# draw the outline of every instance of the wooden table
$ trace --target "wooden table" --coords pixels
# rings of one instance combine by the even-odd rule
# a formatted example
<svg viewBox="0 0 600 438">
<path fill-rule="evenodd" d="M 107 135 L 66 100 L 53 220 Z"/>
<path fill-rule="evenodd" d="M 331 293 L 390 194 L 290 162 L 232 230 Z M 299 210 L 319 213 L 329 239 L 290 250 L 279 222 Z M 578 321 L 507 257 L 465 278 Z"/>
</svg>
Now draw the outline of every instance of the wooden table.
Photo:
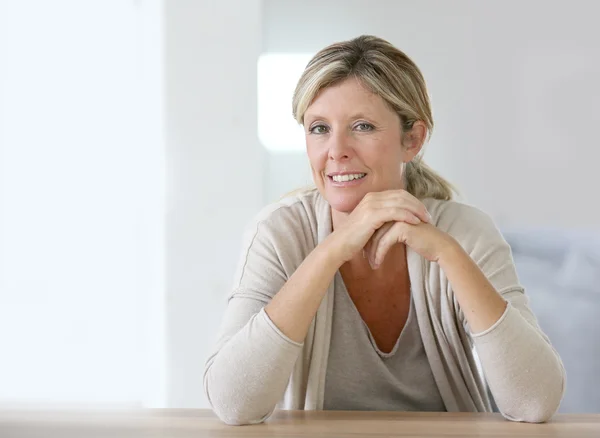
<svg viewBox="0 0 600 438">
<path fill-rule="evenodd" d="M 228 437 L 319 437 L 452 437 L 456 438 L 481 437 L 550 437 L 559 438 L 600 437 L 600 415 L 558 415 L 551 422 L 544 424 L 528 424 L 509 422 L 497 414 L 368 412 L 346 412 L 324 411 L 319 412 L 287 411 L 276 412 L 265 424 L 239 427 L 223 425 L 210 411 L 161 409 L 116 411 L 52 410 L 19 410 L 1 409 L 0 414 L 0 438 L 153 438 L 160 437 L 179 438 Z"/>
</svg>

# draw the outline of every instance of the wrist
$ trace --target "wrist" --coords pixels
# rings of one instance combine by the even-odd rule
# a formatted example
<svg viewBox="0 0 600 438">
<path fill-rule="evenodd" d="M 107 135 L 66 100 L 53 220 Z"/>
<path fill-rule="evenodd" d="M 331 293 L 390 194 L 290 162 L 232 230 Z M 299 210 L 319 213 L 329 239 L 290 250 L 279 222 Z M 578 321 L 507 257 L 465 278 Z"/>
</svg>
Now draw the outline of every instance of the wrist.
<svg viewBox="0 0 600 438">
<path fill-rule="evenodd" d="M 321 244 L 318 245 L 316 249 L 322 262 L 329 266 L 331 266 L 336 270 L 340 268 L 345 261 L 343 254 L 343 250 L 340 245 L 336 240 L 336 236 L 335 233 L 331 233 Z"/>
<path fill-rule="evenodd" d="M 462 247 L 452 236 L 448 235 L 444 241 L 444 242 L 438 253 L 438 263 L 442 268 L 446 265 L 462 255 L 466 254 Z"/>
</svg>

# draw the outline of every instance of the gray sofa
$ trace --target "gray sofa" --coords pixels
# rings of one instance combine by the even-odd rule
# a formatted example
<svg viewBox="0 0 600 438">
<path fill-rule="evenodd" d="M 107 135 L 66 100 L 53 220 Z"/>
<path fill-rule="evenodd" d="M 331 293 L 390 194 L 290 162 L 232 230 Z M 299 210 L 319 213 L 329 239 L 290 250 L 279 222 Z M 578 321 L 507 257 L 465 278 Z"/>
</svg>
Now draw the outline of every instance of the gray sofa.
<svg viewBox="0 0 600 438">
<path fill-rule="evenodd" d="M 600 413 L 600 387 L 598 381 L 600 377 L 600 233 L 546 229 L 524 230 L 502 230 L 505 237 L 511 246 L 520 279 L 530 299 L 530 304 L 541 326 L 563 359 L 567 374 L 567 390 L 559 411 L 565 413 Z"/>
</svg>

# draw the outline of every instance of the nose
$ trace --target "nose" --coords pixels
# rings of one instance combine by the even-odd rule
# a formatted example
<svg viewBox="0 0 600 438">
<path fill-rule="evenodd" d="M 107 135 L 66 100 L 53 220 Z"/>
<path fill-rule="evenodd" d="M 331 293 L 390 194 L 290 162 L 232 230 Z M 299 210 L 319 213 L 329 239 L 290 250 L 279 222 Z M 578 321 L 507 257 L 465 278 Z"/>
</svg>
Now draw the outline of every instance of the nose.
<svg viewBox="0 0 600 438">
<path fill-rule="evenodd" d="M 341 133 L 336 133 L 338 134 L 330 136 L 329 159 L 335 161 L 342 161 L 350 159 L 352 155 L 352 147 L 349 140 L 345 134 Z"/>
</svg>

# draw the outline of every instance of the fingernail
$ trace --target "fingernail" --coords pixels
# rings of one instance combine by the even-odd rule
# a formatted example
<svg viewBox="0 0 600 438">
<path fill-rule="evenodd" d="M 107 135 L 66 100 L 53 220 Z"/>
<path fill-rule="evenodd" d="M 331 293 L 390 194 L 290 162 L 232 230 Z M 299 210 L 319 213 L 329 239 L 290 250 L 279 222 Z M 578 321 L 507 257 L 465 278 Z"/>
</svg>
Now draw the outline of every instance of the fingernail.
<svg viewBox="0 0 600 438">
<path fill-rule="evenodd" d="M 429 222 L 432 222 L 433 219 L 430 213 L 428 211 L 427 213 L 427 217 Z"/>
</svg>

